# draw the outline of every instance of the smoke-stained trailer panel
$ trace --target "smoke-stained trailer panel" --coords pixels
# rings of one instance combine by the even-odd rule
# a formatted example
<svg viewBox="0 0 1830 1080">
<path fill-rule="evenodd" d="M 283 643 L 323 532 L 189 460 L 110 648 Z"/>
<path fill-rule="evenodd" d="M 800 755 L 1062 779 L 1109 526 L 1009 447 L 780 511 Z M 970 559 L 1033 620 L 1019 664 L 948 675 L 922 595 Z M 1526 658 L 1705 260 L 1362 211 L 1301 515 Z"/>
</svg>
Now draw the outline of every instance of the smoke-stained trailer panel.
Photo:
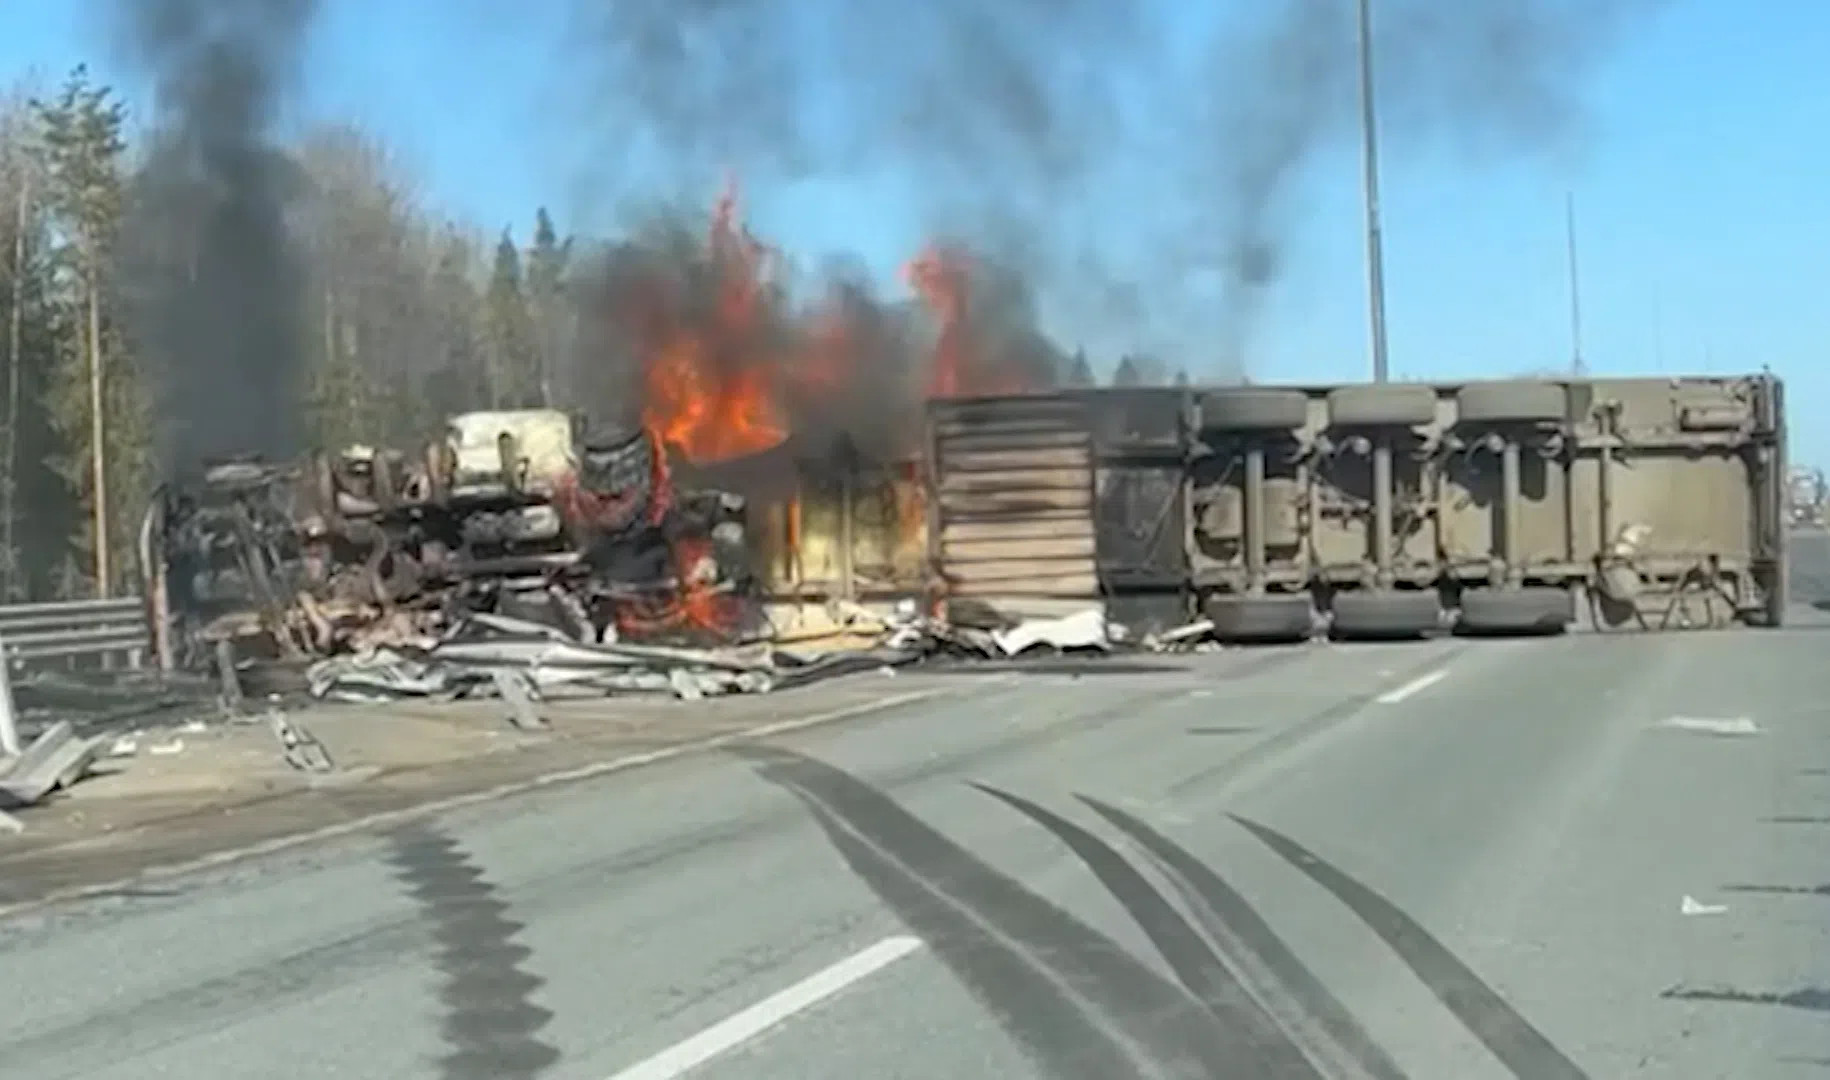
<svg viewBox="0 0 1830 1080">
<path fill-rule="evenodd" d="M 1185 624 L 1191 618 L 1189 561 L 1187 551 L 1187 477 L 1190 445 L 1191 393 L 1175 387 L 1123 387 L 1074 391 L 1070 394 L 1083 403 L 1092 432 L 1095 473 L 1096 556 L 1101 585 L 1112 619 L 1138 633 L 1159 632 Z"/>
<path fill-rule="evenodd" d="M 1012 617 L 1059 614 L 1100 602 L 1095 515 L 1095 467 L 1091 432 L 1084 402 L 1068 397 L 1039 395 L 933 401 L 928 407 L 930 495 L 929 549 L 938 592 L 950 600 L 976 600 Z"/>
</svg>

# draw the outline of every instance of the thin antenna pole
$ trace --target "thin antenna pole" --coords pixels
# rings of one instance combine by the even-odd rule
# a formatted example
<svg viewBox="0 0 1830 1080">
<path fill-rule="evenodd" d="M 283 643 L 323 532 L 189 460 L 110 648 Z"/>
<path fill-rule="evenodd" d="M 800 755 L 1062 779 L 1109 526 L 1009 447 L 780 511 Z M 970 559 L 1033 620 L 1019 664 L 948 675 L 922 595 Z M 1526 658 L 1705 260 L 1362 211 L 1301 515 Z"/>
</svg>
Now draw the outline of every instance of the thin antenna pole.
<svg viewBox="0 0 1830 1080">
<path fill-rule="evenodd" d="M 1383 383 L 1388 379 L 1388 362 L 1381 223 L 1376 115 L 1373 71 L 1371 7 L 1370 0 L 1358 1 L 1365 215 L 1366 219 L 1370 333 L 1374 382 Z"/>
<path fill-rule="evenodd" d="M 1575 210 L 1573 191 L 1566 194 L 1566 221 L 1572 356 L 1571 361 L 1571 374 L 1579 378 L 1586 375 L 1587 369 L 1583 354 L 1579 267 Z"/>
</svg>

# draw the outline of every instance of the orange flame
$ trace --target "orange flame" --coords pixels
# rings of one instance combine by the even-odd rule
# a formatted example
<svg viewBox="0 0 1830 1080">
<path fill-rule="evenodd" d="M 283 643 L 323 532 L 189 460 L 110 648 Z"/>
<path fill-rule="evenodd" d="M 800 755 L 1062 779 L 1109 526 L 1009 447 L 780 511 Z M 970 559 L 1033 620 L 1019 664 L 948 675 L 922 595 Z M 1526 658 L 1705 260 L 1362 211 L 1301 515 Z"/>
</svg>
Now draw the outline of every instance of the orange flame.
<svg viewBox="0 0 1830 1080">
<path fill-rule="evenodd" d="M 905 267 L 904 275 L 909 285 L 936 316 L 940 325 L 930 373 L 929 393 L 936 397 L 952 397 L 962 393 L 967 365 L 966 344 L 967 287 L 968 283 L 966 268 L 958 257 L 929 245 Z"/>
<path fill-rule="evenodd" d="M 919 298 L 935 316 L 940 326 L 931 361 L 929 392 L 930 397 L 984 396 L 1022 393 L 1028 388 L 1024 379 L 1016 372 L 1000 372 L 976 347 L 971 320 L 971 267 L 961 254 L 930 244 L 904 267 L 904 277 Z"/>
<path fill-rule="evenodd" d="M 739 603 L 734 596 L 718 588 L 712 545 L 709 540 L 688 537 L 676 540 L 673 551 L 677 577 L 680 583 L 679 612 L 681 621 L 689 628 L 725 634 L 735 629 L 740 617 Z"/>
<path fill-rule="evenodd" d="M 710 228 L 709 251 L 717 289 L 708 326 L 685 324 L 673 328 L 647 359 L 644 421 L 660 442 L 693 462 L 708 463 L 759 453 L 779 445 L 788 435 L 769 374 L 773 367 L 748 353 L 760 346 L 764 308 L 764 248 L 738 224 L 736 192 L 729 187 L 718 201 Z"/>
</svg>

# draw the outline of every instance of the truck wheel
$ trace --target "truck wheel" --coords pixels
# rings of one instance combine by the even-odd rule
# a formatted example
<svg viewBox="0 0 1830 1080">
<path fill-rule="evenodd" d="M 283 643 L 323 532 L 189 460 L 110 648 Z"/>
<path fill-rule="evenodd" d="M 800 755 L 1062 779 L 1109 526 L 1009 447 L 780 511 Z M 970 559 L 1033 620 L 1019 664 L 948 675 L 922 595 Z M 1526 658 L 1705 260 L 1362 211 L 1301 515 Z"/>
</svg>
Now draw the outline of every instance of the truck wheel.
<svg viewBox="0 0 1830 1080">
<path fill-rule="evenodd" d="M 1461 388 L 1456 396 L 1459 423 L 1530 423 L 1564 421 L 1568 416 L 1567 390 L 1560 384 L 1519 380 L 1469 384 Z"/>
<path fill-rule="evenodd" d="M 1366 589 L 1336 593 L 1332 602 L 1331 635 L 1344 639 L 1402 639 L 1422 637 L 1436 633 L 1442 626 L 1442 610 L 1438 595 L 1433 591 L 1387 591 Z"/>
<path fill-rule="evenodd" d="M 1559 587 L 1534 586 L 1514 589 L 1477 588 L 1463 591 L 1457 629 L 1466 634 L 1537 634 L 1552 635 L 1564 632 L 1575 619 L 1575 605 L 1572 591 Z"/>
<path fill-rule="evenodd" d="M 1437 398 L 1433 387 L 1416 384 L 1376 384 L 1342 387 L 1331 391 L 1328 398 L 1330 425 L 1337 427 L 1413 427 L 1432 423 L 1436 417 Z"/>
<path fill-rule="evenodd" d="M 1213 636 L 1221 641 L 1266 643 L 1302 641 L 1312 635 L 1315 624 L 1314 606 L 1306 594 L 1243 596 L 1221 593 L 1211 595 L 1203 601 L 1203 615 L 1214 624 Z"/>
<path fill-rule="evenodd" d="M 1782 562 L 1763 568 L 1756 569 L 1754 573 L 1757 584 L 1765 591 L 1765 601 L 1762 611 L 1754 617 L 1761 628 L 1782 629 L 1786 621 L 1786 611 L 1791 600 L 1787 565 Z"/>
<path fill-rule="evenodd" d="M 1200 422 L 1203 429 L 1241 431 L 1292 430 L 1304 427 L 1308 421 L 1309 399 L 1304 392 L 1298 390 L 1246 389 L 1210 391 L 1202 395 L 1200 406 Z"/>
</svg>

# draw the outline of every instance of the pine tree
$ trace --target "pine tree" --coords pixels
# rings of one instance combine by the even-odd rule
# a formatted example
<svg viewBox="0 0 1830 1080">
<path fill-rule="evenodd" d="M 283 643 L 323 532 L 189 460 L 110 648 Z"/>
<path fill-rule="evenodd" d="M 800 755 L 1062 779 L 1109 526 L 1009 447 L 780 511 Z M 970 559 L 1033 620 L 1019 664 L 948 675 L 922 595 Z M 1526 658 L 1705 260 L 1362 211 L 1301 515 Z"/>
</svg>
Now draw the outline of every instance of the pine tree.
<svg viewBox="0 0 1830 1080">
<path fill-rule="evenodd" d="M 438 358 L 428 382 L 427 403 L 435 417 L 473 409 L 490 400 L 489 353 L 478 270 L 480 265 L 475 243 L 456 225 L 446 224 L 434 239 L 434 262 L 429 281 L 430 304 L 438 319 Z"/>
<path fill-rule="evenodd" d="M 1115 387 L 1134 387 L 1142 384 L 1141 373 L 1137 362 L 1130 354 L 1122 357 L 1114 372 L 1111 385 Z"/>
<path fill-rule="evenodd" d="M 33 103 L 39 130 L 39 166 L 47 181 L 46 202 L 52 219 L 51 292 L 58 352 L 44 399 L 50 422 L 65 446 L 54 465 L 88 513 L 73 539 L 87 566 L 90 585 L 102 596 L 131 581 L 133 542 L 151 478 L 150 418 L 144 385 L 113 316 L 114 259 L 125 202 L 125 109 L 108 86 L 92 83 L 81 66 L 72 73 L 55 101 Z"/>
<path fill-rule="evenodd" d="M 0 567 L 0 602 L 19 603 L 30 596 L 30 540 L 49 523 L 44 506 L 36 509 L 39 520 L 27 525 L 21 508 L 33 502 L 41 469 L 33 459 L 42 456 L 41 428 L 44 410 L 22 408 L 23 397 L 38 398 L 43 360 L 43 313 L 42 216 L 38 210 L 44 187 L 30 152 L 36 119 L 23 97 L 0 102 L 0 248 L 5 270 L 0 277 L 0 319 L 4 344 L 4 420 L 0 422 Z"/>
<path fill-rule="evenodd" d="M 537 209 L 533 241 L 526 259 L 527 296 L 538 355 L 538 381 L 541 403 L 550 407 L 554 401 L 567 334 L 565 295 L 565 280 L 572 249 L 571 237 L 560 242 L 547 209 Z"/>
<path fill-rule="evenodd" d="M 1093 387 L 1097 384 L 1084 348 L 1076 350 L 1069 363 L 1064 382 L 1066 386 L 1077 388 Z"/>
<path fill-rule="evenodd" d="M 509 232 L 505 229 L 497 245 L 491 278 L 486 297 L 488 327 L 490 403 L 493 408 L 527 407 L 539 399 L 537 360 L 532 321 L 523 284 L 520 254 Z"/>
</svg>

